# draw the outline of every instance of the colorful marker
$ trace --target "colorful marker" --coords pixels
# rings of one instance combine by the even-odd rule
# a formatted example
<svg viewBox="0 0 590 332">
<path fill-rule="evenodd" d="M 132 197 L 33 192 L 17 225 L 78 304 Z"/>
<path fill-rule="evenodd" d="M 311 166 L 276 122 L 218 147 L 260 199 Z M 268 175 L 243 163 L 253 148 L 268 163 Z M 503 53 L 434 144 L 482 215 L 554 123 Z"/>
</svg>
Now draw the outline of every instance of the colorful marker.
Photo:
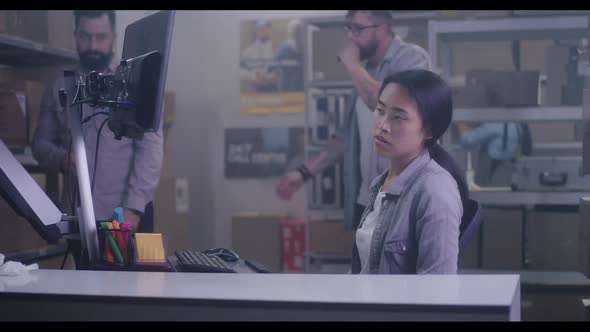
<svg viewBox="0 0 590 332">
<path fill-rule="evenodd" d="M 111 248 L 113 252 L 115 257 L 119 263 L 123 264 L 123 258 L 119 249 L 111 233 L 112 232 L 105 232 L 105 233 Z M 104 222 L 105 225 L 102 227 L 106 226 L 106 229 L 112 229 L 112 226 L 110 222 Z"/>
</svg>

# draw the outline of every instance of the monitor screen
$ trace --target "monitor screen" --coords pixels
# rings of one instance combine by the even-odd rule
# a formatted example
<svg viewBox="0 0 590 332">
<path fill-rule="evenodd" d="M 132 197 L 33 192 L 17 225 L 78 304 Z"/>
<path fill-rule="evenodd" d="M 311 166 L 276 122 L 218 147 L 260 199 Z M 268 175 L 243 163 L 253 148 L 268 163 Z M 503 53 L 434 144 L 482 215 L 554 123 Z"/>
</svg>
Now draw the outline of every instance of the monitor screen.
<svg viewBox="0 0 590 332">
<path fill-rule="evenodd" d="M 157 60 L 151 62 L 159 64 L 159 73 L 155 73 L 156 80 L 153 79 L 154 74 L 152 70 L 149 75 L 138 81 L 136 89 L 137 95 L 133 97 L 139 107 L 135 115 L 135 120 L 145 131 L 157 131 L 160 125 L 167 72 L 167 68 L 171 44 L 174 21 L 175 11 L 160 11 L 143 18 L 127 26 L 125 34 L 122 56 L 122 60 L 127 60 L 139 57 L 154 51 L 159 53 Z"/>
<path fill-rule="evenodd" d="M 60 230 L 57 225 L 62 219 L 62 214 L 51 200 L 13 155 L 0 138 L 0 194 L 14 210 L 18 214 L 27 220 L 41 237 L 49 243 L 55 243 L 60 239 L 61 235 Z"/>
</svg>

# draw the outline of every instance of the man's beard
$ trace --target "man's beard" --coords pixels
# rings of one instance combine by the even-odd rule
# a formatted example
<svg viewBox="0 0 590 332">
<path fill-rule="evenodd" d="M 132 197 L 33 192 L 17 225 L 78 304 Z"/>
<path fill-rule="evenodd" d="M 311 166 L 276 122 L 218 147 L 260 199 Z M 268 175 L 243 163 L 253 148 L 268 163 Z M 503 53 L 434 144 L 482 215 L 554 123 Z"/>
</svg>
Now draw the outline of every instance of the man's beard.
<svg viewBox="0 0 590 332">
<path fill-rule="evenodd" d="M 105 53 L 98 51 L 94 51 L 91 50 L 83 52 L 79 52 L 80 63 L 83 69 L 87 71 L 97 71 L 101 72 L 108 68 L 109 65 L 113 56 L 113 52 Z"/>
<path fill-rule="evenodd" d="M 359 49 L 360 53 L 360 57 L 361 61 L 362 61 L 366 60 L 375 55 L 377 50 L 378 44 L 376 40 L 372 40 L 366 47 L 362 47 Z"/>
</svg>

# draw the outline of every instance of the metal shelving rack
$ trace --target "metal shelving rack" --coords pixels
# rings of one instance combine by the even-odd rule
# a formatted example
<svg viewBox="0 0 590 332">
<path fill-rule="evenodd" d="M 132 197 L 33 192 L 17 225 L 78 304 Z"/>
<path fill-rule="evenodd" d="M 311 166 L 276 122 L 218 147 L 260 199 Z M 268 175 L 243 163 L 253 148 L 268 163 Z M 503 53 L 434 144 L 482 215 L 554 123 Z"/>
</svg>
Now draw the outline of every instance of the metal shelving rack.
<svg viewBox="0 0 590 332">
<path fill-rule="evenodd" d="M 0 64 L 17 68 L 30 67 L 34 68 L 47 66 L 77 64 L 78 59 L 77 51 L 52 47 L 45 44 L 15 36 L 7 34 L 0 34 Z M 47 180 L 47 192 L 54 202 L 58 202 L 58 177 L 57 173 L 44 170 L 38 167 L 37 163 L 28 150 L 25 153 L 17 156 L 23 165 L 29 172 L 46 174 Z"/>
<path fill-rule="evenodd" d="M 514 17 L 487 19 L 465 20 L 429 20 L 428 25 L 428 35 L 429 51 L 435 67 L 445 78 L 449 78 L 452 71 L 452 55 L 451 42 L 466 41 L 487 41 L 520 40 L 557 39 L 584 37 L 588 35 L 589 20 L 588 16 L 555 16 L 551 17 Z"/>
<path fill-rule="evenodd" d="M 0 34 L 0 64 L 17 67 L 32 66 L 44 66 L 70 64 L 75 64 L 78 60 L 78 56 L 75 50 L 71 50 L 51 47 L 45 44 L 22 38 L 6 34 Z"/>
<path fill-rule="evenodd" d="M 312 139 L 318 127 L 334 120 L 335 113 L 330 115 L 326 112 L 318 113 L 316 105 L 316 98 L 325 95 L 331 94 L 335 96 L 352 89 L 352 82 L 348 81 L 332 81 L 314 80 L 313 65 L 313 33 L 319 29 L 327 27 L 343 26 L 344 22 L 344 17 L 323 17 L 304 20 L 304 26 L 305 35 L 304 50 L 304 66 L 305 114 L 305 158 L 307 159 L 320 149 L 322 145 Z M 314 257 L 311 248 L 311 235 L 310 224 L 311 220 L 316 218 L 341 217 L 343 213 L 342 209 L 335 207 L 323 207 L 319 206 L 313 202 L 313 192 L 321 183 L 320 174 L 314 180 L 306 184 L 307 199 L 306 210 L 304 265 L 305 272 L 309 272 L 313 264 L 317 263 L 318 258 Z"/>
<path fill-rule="evenodd" d="M 51 47 L 45 44 L 15 36 L 4 34 L 0 34 L 0 65 L 9 66 L 19 69 L 26 68 L 38 68 L 50 66 L 67 65 L 72 65 L 78 62 L 78 53 L 74 50 Z M 59 194 L 58 190 L 59 184 L 58 174 L 52 171 L 48 171 L 39 167 L 29 151 L 15 156 L 21 162 L 27 171 L 33 173 L 41 173 L 46 175 L 46 191 L 52 200 L 57 203 Z M 58 255 L 63 255 L 66 251 L 65 244 L 60 244 L 18 252 L 7 253 L 8 258 L 26 261 L 36 261 L 40 259 Z"/>
<path fill-rule="evenodd" d="M 587 37 L 590 25 L 588 16 L 576 16 L 513 17 L 499 18 L 492 19 L 429 21 L 428 32 L 429 51 L 433 60 L 435 69 L 446 79 L 450 79 L 453 71 L 451 42 L 478 41 L 507 41 L 511 40 L 568 39 Z M 528 261 L 526 254 L 526 210 L 537 204 L 552 205 L 578 205 L 581 197 L 588 195 L 588 192 L 518 192 L 506 190 L 492 191 L 482 191 L 470 191 L 470 196 L 484 205 L 493 206 L 505 206 L 522 207 L 524 211 L 522 247 L 523 267 L 527 267 Z M 539 107 L 472 109 L 458 109 L 454 111 L 453 121 L 563 121 L 573 121 L 582 120 L 582 106 Z M 448 148 L 453 149 L 449 132 L 442 139 L 442 144 Z M 481 258 L 479 264 L 481 268 Z"/>
<path fill-rule="evenodd" d="M 547 107 L 538 106 L 540 107 L 528 107 L 508 108 L 510 107 L 494 108 L 464 109 L 455 109 L 453 112 L 453 121 L 542 121 L 573 121 L 582 120 L 582 106 L 569 106 Z"/>
<path fill-rule="evenodd" d="M 567 39 L 587 37 L 590 30 L 590 21 L 588 16 L 554 16 L 550 17 L 512 17 L 488 19 L 466 20 L 432 20 L 428 22 L 429 37 L 429 51 L 433 60 L 435 69 L 446 79 L 450 79 L 452 75 L 452 42 L 469 41 L 531 40 L 540 39 Z M 460 109 L 454 110 L 453 121 L 573 121 L 582 120 L 582 106 L 565 106 L 549 107 L 539 106 L 537 107 Z M 546 193 L 534 193 L 527 198 L 526 193 L 504 192 L 511 199 L 523 199 L 522 203 L 535 203 L 530 197 L 536 198 L 540 202 L 563 201 L 561 200 L 550 200 L 543 197 Z M 450 142 L 450 132 L 442 138 L 442 143 L 450 149 L 454 149 Z M 488 193 L 475 193 L 483 198 L 488 197 Z M 558 193 L 558 195 L 569 195 L 573 193 Z M 520 202 L 511 201 L 515 204 Z"/>
</svg>

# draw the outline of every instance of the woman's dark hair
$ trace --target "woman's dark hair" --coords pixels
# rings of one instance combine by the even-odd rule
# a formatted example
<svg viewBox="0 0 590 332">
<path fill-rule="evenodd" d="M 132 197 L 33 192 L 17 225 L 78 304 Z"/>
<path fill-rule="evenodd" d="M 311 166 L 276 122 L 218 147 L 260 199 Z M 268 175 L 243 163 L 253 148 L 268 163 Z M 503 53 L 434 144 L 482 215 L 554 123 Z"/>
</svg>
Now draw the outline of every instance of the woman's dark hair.
<svg viewBox="0 0 590 332">
<path fill-rule="evenodd" d="M 425 142 L 425 147 L 428 148 L 431 156 L 438 164 L 450 173 L 457 183 L 463 205 L 465 206 L 468 196 L 468 188 L 465 178 L 464 171 L 460 169 L 455 161 L 437 142 L 447 129 L 451 123 L 453 107 L 452 102 L 452 93 L 450 88 L 444 80 L 439 76 L 431 71 L 419 69 L 413 69 L 394 73 L 385 79 L 379 91 L 379 96 L 386 86 L 390 84 L 395 83 L 403 87 L 410 97 L 415 100 L 424 128 L 430 131 L 432 138 Z"/>
</svg>

